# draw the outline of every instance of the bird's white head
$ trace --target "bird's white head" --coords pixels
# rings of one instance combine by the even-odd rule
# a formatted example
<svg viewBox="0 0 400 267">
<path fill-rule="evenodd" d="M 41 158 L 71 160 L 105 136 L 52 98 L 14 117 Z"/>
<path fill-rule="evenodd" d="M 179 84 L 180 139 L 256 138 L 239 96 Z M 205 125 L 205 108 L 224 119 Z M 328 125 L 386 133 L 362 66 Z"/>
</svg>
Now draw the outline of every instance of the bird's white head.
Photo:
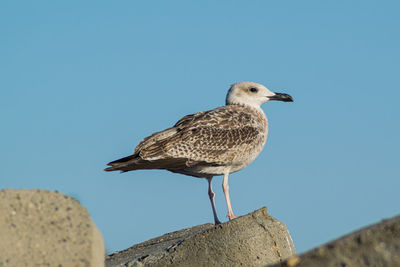
<svg viewBox="0 0 400 267">
<path fill-rule="evenodd" d="M 239 104 L 247 105 L 259 108 L 261 104 L 271 100 L 278 100 L 288 102 L 292 102 L 293 100 L 291 96 L 286 94 L 278 93 L 271 92 L 271 91 L 261 84 L 256 83 L 252 82 L 239 82 L 241 83 L 236 83 L 231 86 L 228 92 L 226 99 L 226 105 Z"/>
</svg>

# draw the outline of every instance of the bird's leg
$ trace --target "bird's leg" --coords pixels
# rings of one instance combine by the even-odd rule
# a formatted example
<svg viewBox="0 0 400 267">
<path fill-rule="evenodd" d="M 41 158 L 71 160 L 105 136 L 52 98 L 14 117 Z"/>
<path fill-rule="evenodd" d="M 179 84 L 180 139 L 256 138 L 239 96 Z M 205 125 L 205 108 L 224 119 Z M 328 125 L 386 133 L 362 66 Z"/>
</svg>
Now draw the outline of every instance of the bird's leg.
<svg viewBox="0 0 400 267">
<path fill-rule="evenodd" d="M 217 213 L 214 198 L 215 200 L 215 194 L 212 189 L 212 176 L 211 178 L 207 178 L 208 182 L 208 193 L 210 200 L 213 212 L 214 218 L 215 223 L 216 225 L 221 224 L 217 216 Z"/>
<path fill-rule="evenodd" d="M 229 188 L 228 181 L 229 172 L 228 172 L 224 174 L 223 183 L 222 185 L 226 200 L 228 210 L 228 214 L 227 217 L 231 220 L 235 218 L 237 218 L 236 217 L 233 212 L 230 200 L 229 192 Z"/>
</svg>

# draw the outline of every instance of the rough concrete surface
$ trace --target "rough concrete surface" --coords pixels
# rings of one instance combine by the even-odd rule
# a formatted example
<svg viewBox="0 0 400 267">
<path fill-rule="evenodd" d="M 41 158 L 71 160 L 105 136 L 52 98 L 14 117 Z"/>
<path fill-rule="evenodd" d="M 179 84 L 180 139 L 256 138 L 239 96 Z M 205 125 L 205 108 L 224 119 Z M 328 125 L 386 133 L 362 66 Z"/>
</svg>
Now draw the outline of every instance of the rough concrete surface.
<svg viewBox="0 0 400 267">
<path fill-rule="evenodd" d="M 333 266 L 350 267 L 379 266 L 378 267 L 396 267 L 400 266 L 400 215 L 383 221 L 374 225 L 366 227 L 301 255 L 290 258 L 288 260 L 272 266 L 277 267 L 289 266 L 292 267 L 317 267 L 324 266 L 329 267 Z"/>
<path fill-rule="evenodd" d="M 119 266 L 262 266 L 266 264 L 279 262 L 295 254 L 295 249 L 291 238 L 285 225 L 274 218 L 267 214 L 266 207 L 249 214 L 235 219 L 217 226 L 210 224 L 201 225 L 171 233 L 150 240 L 132 247 L 123 251 L 112 254 L 106 258 L 106 267 Z"/>
<path fill-rule="evenodd" d="M 59 267 L 66 266 L 81 267 L 85 266 L 104 267 L 104 244 L 102 236 L 90 218 L 87 210 L 72 198 L 58 193 L 44 190 L 15 190 L 7 189 L 0 192 L 0 266 L 55 266 Z"/>
</svg>

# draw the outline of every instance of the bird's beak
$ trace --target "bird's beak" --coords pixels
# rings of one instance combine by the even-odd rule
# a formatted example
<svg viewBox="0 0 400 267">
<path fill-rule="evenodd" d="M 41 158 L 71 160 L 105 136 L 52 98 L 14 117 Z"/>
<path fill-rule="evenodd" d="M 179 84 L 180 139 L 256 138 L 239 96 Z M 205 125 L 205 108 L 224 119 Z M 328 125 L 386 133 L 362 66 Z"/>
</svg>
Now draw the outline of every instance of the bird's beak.
<svg viewBox="0 0 400 267">
<path fill-rule="evenodd" d="M 274 93 L 276 94 L 272 96 L 268 96 L 269 100 L 274 100 L 286 102 L 293 102 L 293 98 L 290 95 L 282 93 Z"/>
</svg>

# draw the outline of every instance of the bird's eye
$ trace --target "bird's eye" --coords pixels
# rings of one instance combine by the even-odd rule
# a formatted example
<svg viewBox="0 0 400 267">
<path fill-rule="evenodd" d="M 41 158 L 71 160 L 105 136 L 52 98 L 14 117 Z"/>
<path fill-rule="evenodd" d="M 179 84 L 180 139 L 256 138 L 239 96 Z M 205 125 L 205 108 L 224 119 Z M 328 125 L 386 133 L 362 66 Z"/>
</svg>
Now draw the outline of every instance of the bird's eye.
<svg viewBox="0 0 400 267">
<path fill-rule="evenodd" d="M 249 89 L 250 91 L 251 92 L 255 93 L 259 90 L 257 88 L 251 88 Z"/>
</svg>

